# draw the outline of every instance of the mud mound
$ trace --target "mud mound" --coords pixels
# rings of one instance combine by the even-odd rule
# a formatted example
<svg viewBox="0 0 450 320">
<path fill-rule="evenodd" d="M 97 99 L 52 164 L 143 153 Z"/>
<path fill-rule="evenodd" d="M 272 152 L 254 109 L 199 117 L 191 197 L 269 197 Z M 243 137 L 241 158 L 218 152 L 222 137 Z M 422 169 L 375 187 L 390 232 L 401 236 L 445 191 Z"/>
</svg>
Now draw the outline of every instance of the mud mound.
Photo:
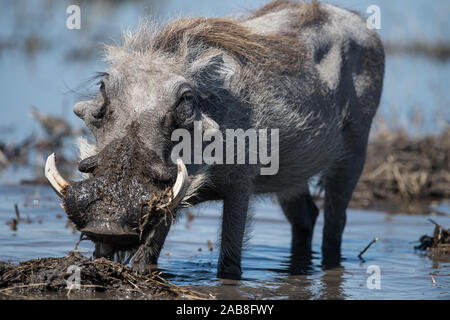
<svg viewBox="0 0 450 320">
<path fill-rule="evenodd" d="M 437 223 L 430 219 L 428 220 L 435 225 L 435 229 L 432 237 L 427 235 L 423 235 L 419 240 L 419 245 L 415 246 L 415 250 L 423 250 L 434 253 L 443 254 L 450 254 L 450 229 L 446 229 Z"/>
<path fill-rule="evenodd" d="M 435 200 L 450 199 L 450 127 L 439 135 L 416 138 L 409 137 L 405 132 L 384 131 L 376 134 L 368 147 L 366 165 L 353 197 L 353 206 L 371 207 L 378 202 L 391 203 L 427 202 Z"/>
<path fill-rule="evenodd" d="M 104 297 L 122 299 L 126 298 L 157 299 L 204 299 L 208 297 L 174 285 L 166 281 L 156 271 L 150 275 L 141 275 L 134 272 L 129 268 L 117 263 L 103 258 L 92 260 L 85 257 L 77 252 L 71 252 L 68 256 L 60 258 L 43 258 L 21 262 L 17 265 L 0 263 L 0 294 L 15 298 L 46 297 L 53 294 L 60 297 L 73 296 L 82 298 L 91 297 L 96 297 L 96 293 L 100 293 Z M 79 271 L 79 288 L 74 286 L 77 267 Z"/>
</svg>

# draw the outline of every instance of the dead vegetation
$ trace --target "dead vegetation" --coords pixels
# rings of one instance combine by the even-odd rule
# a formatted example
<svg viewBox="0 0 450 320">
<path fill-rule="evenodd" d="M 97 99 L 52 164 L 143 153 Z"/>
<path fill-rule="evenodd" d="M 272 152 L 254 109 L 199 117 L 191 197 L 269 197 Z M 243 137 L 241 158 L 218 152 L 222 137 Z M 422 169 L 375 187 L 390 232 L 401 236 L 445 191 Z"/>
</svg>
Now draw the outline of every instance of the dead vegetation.
<svg viewBox="0 0 450 320">
<path fill-rule="evenodd" d="M 44 136 L 36 135 L 36 133 L 32 133 L 19 142 L 6 142 L 0 141 L 0 173 L 10 167 L 35 167 L 35 176 L 19 181 L 23 184 L 46 184 L 48 183 L 43 174 L 44 155 L 54 152 L 59 153 L 58 162 L 59 166 L 65 175 L 71 176 L 76 165 L 76 159 L 70 159 L 65 157 L 63 151 L 68 142 L 73 141 L 75 137 L 85 132 L 85 129 L 79 128 L 73 128 L 68 122 L 61 118 L 43 113 L 39 111 L 35 108 L 31 108 L 30 113 L 46 134 Z"/>
<path fill-rule="evenodd" d="M 368 147 L 366 164 L 362 175 L 353 196 L 351 205 L 355 207 L 373 207 L 381 203 L 397 205 L 425 202 L 436 200 L 450 199 L 450 128 L 446 128 L 441 134 L 433 136 L 411 137 L 404 131 L 383 130 L 375 134 Z"/>
<path fill-rule="evenodd" d="M 160 224 L 160 223 L 164 223 L 166 226 L 173 223 L 176 217 L 174 211 L 169 209 L 167 205 L 172 197 L 172 187 L 167 187 L 164 191 L 156 190 L 153 194 L 152 198 L 145 204 L 148 205 L 148 209 L 144 215 L 141 205 L 141 209 L 138 227 L 140 234 L 140 238 L 142 239 L 143 234 L 149 231 L 149 229 L 154 228 Z"/>
<path fill-rule="evenodd" d="M 21 262 L 17 265 L 7 264 L 0 264 L 0 294 L 15 298 L 44 298 L 49 295 L 65 293 L 68 297 L 77 295 L 81 293 L 84 298 L 90 293 L 93 299 L 100 294 L 104 297 L 120 299 L 128 298 L 137 299 L 209 299 L 213 297 L 198 293 L 177 286 L 160 277 L 160 272 L 156 271 L 149 275 L 141 275 L 134 272 L 129 268 L 118 263 L 102 258 L 93 260 L 85 257 L 78 252 L 71 252 L 68 256 L 60 258 L 43 258 Z M 73 277 L 78 267 L 80 271 L 79 278 L 79 288 L 77 288 Z"/>
<path fill-rule="evenodd" d="M 409 44 L 401 45 L 393 43 L 389 43 L 385 45 L 386 52 L 389 54 L 398 54 L 424 56 L 429 58 L 435 59 L 442 62 L 447 62 L 450 57 L 450 43 L 443 42 L 431 43 L 425 41 L 417 40 L 414 42 Z"/>
<path fill-rule="evenodd" d="M 450 229 L 446 229 L 431 219 L 428 220 L 435 225 L 433 236 L 431 237 L 427 235 L 423 235 L 419 240 L 419 245 L 415 246 L 415 250 L 424 250 L 429 253 L 442 255 L 443 254 L 450 254 Z"/>
</svg>

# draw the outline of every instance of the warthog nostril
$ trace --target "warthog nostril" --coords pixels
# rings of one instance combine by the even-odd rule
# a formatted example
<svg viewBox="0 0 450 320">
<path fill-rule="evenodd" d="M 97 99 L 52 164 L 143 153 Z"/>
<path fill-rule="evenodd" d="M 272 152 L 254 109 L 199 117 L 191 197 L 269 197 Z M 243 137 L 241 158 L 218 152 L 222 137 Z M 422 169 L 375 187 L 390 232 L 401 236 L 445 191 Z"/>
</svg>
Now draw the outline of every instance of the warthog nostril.
<svg viewBox="0 0 450 320">
<path fill-rule="evenodd" d="M 94 171 L 98 164 L 97 156 L 91 156 L 81 161 L 78 166 L 79 171 L 85 173 L 91 173 Z"/>
</svg>

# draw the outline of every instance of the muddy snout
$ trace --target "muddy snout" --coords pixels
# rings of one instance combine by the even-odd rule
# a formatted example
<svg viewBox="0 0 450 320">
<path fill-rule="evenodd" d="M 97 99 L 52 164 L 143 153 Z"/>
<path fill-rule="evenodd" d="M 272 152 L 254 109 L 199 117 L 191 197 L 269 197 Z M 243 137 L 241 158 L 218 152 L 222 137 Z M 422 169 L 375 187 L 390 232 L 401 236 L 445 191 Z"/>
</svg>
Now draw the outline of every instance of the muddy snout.
<svg viewBox="0 0 450 320">
<path fill-rule="evenodd" d="M 163 220 L 171 223 L 175 212 L 181 203 L 187 191 L 189 180 L 185 165 L 181 160 L 177 160 L 177 166 L 166 166 L 155 153 L 127 137 L 112 143 L 96 155 L 82 160 L 79 164 L 79 171 L 91 174 L 87 180 L 69 183 L 60 175 L 56 167 L 54 154 L 50 155 L 46 164 L 46 176 L 52 186 L 62 200 L 65 211 L 78 230 L 95 242 L 107 243 L 122 248 L 137 246 L 145 242 L 147 235 L 153 232 Z"/>
<path fill-rule="evenodd" d="M 106 177 L 97 177 L 87 180 L 70 184 L 65 191 L 65 196 L 63 199 L 63 204 L 67 214 L 78 230 L 85 234 L 90 240 L 118 244 L 125 246 L 130 246 L 139 242 L 139 232 L 138 223 L 141 212 L 141 206 L 138 199 L 130 198 L 126 195 L 122 195 L 122 198 L 116 198 L 120 195 L 112 193 L 113 186 L 106 183 Z M 142 202 L 151 197 L 150 196 L 151 191 L 147 193 L 142 192 Z"/>
</svg>

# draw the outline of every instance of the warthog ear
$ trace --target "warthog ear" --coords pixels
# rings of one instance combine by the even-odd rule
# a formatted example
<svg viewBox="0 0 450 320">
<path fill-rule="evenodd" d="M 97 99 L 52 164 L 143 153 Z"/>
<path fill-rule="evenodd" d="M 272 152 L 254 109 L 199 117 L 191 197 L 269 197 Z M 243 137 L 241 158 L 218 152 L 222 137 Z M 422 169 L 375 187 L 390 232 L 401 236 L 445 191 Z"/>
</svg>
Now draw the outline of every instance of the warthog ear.
<svg viewBox="0 0 450 320">
<path fill-rule="evenodd" d="M 234 64 L 231 58 L 223 53 L 219 53 L 211 55 L 204 56 L 197 59 L 192 63 L 189 69 L 189 75 L 198 90 L 198 94 L 205 99 L 213 95 L 220 96 L 226 88 L 234 73 Z M 203 130 L 217 130 L 220 128 L 219 124 L 205 113 L 201 112 L 201 119 L 203 127 Z"/>
<path fill-rule="evenodd" d="M 202 94 L 203 93 L 210 92 L 215 89 L 222 89 L 230 79 L 234 72 L 233 64 L 227 60 L 223 53 L 217 53 L 219 54 L 210 55 L 205 57 L 201 57 L 193 62 L 190 67 L 188 72 L 190 77 Z"/>
</svg>

